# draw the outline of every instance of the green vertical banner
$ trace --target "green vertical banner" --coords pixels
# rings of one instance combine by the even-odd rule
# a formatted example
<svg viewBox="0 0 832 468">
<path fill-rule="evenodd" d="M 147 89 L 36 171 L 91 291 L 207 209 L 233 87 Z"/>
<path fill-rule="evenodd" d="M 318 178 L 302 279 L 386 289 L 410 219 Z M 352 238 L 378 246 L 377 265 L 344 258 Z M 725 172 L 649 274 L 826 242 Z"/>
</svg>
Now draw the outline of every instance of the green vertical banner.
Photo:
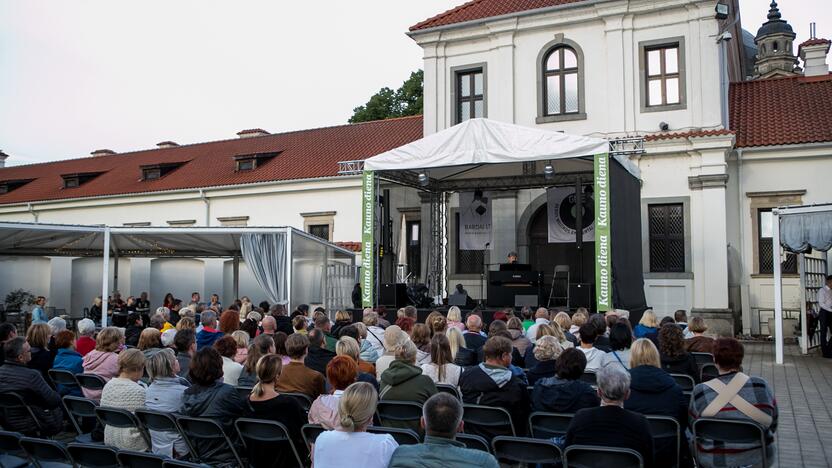
<svg viewBox="0 0 832 468">
<path fill-rule="evenodd" d="M 374 260 L 375 256 L 374 239 L 374 212 L 376 201 L 374 171 L 364 171 L 362 181 L 362 248 L 361 279 L 362 303 L 363 307 L 373 307 L 374 289 Z"/>
<path fill-rule="evenodd" d="M 598 312 L 604 312 L 612 309 L 611 249 L 610 236 L 609 195 L 609 154 L 599 154 L 594 156 L 594 190 L 595 212 L 595 242 L 596 304 Z"/>
</svg>

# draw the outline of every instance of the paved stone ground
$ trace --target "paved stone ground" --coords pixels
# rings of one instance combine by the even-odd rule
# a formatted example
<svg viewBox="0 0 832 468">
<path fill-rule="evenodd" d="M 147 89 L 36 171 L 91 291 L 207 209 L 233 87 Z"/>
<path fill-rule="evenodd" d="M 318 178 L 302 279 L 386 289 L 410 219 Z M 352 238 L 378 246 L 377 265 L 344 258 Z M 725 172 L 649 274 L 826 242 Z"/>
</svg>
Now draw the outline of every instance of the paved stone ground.
<svg viewBox="0 0 832 468">
<path fill-rule="evenodd" d="M 832 359 L 821 358 L 817 349 L 804 356 L 797 345 L 786 346 L 783 366 L 775 364 L 774 343 L 744 343 L 745 349 L 744 370 L 747 374 L 763 377 L 773 388 L 779 411 L 778 429 L 776 433 L 779 467 L 786 468 L 809 467 L 832 467 Z"/>
</svg>

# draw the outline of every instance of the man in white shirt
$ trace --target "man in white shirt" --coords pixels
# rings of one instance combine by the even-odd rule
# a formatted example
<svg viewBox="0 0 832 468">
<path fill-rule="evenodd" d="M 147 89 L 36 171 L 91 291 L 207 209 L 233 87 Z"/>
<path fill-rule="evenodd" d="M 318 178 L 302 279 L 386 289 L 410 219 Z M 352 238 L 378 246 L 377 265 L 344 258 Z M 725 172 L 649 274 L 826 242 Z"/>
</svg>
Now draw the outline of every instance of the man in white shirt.
<svg viewBox="0 0 832 468">
<path fill-rule="evenodd" d="M 549 324 L 549 312 L 545 307 L 541 307 L 536 310 L 535 316 L 535 323 L 529 327 L 526 332 L 526 336 L 530 341 L 534 342 L 536 339 L 537 330 L 541 324 Z"/>
<path fill-rule="evenodd" d="M 832 358 L 832 348 L 827 338 L 827 333 L 832 325 L 832 275 L 826 277 L 826 284 L 818 292 L 817 299 L 820 309 L 818 318 L 820 329 L 820 344 L 823 357 Z"/>
</svg>

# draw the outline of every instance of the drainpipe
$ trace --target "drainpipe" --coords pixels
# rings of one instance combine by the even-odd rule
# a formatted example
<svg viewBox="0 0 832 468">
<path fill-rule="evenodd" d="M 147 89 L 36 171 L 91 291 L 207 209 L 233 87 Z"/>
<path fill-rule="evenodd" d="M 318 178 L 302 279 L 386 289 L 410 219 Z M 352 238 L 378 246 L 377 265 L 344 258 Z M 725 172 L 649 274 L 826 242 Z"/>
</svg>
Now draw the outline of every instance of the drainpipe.
<svg viewBox="0 0 832 468">
<path fill-rule="evenodd" d="M 27 206 L 29 213 L 32 214 L 35 223 L 38 223 L 39 217 L 38 213 L 35 211 L 32 203 L 28 203 Z"/>
<path fill-rule="evenodd" d="M 199 189 L 199 195 L 202 200 L 205 204 L 205 225 L 206 227 L 210 226 L 210 202 L 208 198 L 206 197 L 203 189 Z"/>
<path fill-rule="evenodd" d="M 739 243 L 741 264 L 740 281 L 741 316 L 743 320 L 742 328 L 743 334 L 751 334 L 752 330 L 752 322 L 749 299 L 750 300 L 748 277 L 748 271 L 746 268 L 745 246 L 744 221 L 746 217 L 744 213 L 743 196 L 743 179 L 742 174 L 743 152 L 743 148 L 736 148 L 737 160 L 737 188 L 738 192 L 737 196 L 739 223 Z M 746 324 L 746 317 L 748 322 Z"/>
</svg>

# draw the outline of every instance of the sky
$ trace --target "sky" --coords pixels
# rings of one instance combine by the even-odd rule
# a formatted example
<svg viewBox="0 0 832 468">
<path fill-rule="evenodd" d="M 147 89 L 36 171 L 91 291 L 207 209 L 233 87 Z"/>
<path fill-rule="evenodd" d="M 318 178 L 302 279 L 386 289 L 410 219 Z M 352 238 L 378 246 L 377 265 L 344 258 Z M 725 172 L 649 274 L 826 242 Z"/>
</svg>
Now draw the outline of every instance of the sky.
<svg viewBox="0 0 832 468">
<path fill-rule="evenodd" d="M 120 152 L 151 148 L 160 141 L 171 140 L 181 144 L 235 138 L 238 131 L 258 127 L 274 133 L 346 123 L 353 110 L 383 86 L 396 88 L 422 65 L 422 50 L 405 33 L 410 25 L 460 4 L 465 0 L 377 0 L 302 2 L 264 0 L 215 1 L 203 0 L 116 2 L 105 0 L 0 0 L 0 150 L 9 155 L 7 166 L 86 156 L 93 150 L 105 148 Z M 796 44 L 808 38 L 809 21 L 817 21 L 820 37 L 832 37 L 832 12 L 823 5 L 829 0 L 782 0 L 780 10 L 798 33 Z M 770 0 L 741 0 L 742 25 L 754 34 L 764 20 Z"/>
</svg>

